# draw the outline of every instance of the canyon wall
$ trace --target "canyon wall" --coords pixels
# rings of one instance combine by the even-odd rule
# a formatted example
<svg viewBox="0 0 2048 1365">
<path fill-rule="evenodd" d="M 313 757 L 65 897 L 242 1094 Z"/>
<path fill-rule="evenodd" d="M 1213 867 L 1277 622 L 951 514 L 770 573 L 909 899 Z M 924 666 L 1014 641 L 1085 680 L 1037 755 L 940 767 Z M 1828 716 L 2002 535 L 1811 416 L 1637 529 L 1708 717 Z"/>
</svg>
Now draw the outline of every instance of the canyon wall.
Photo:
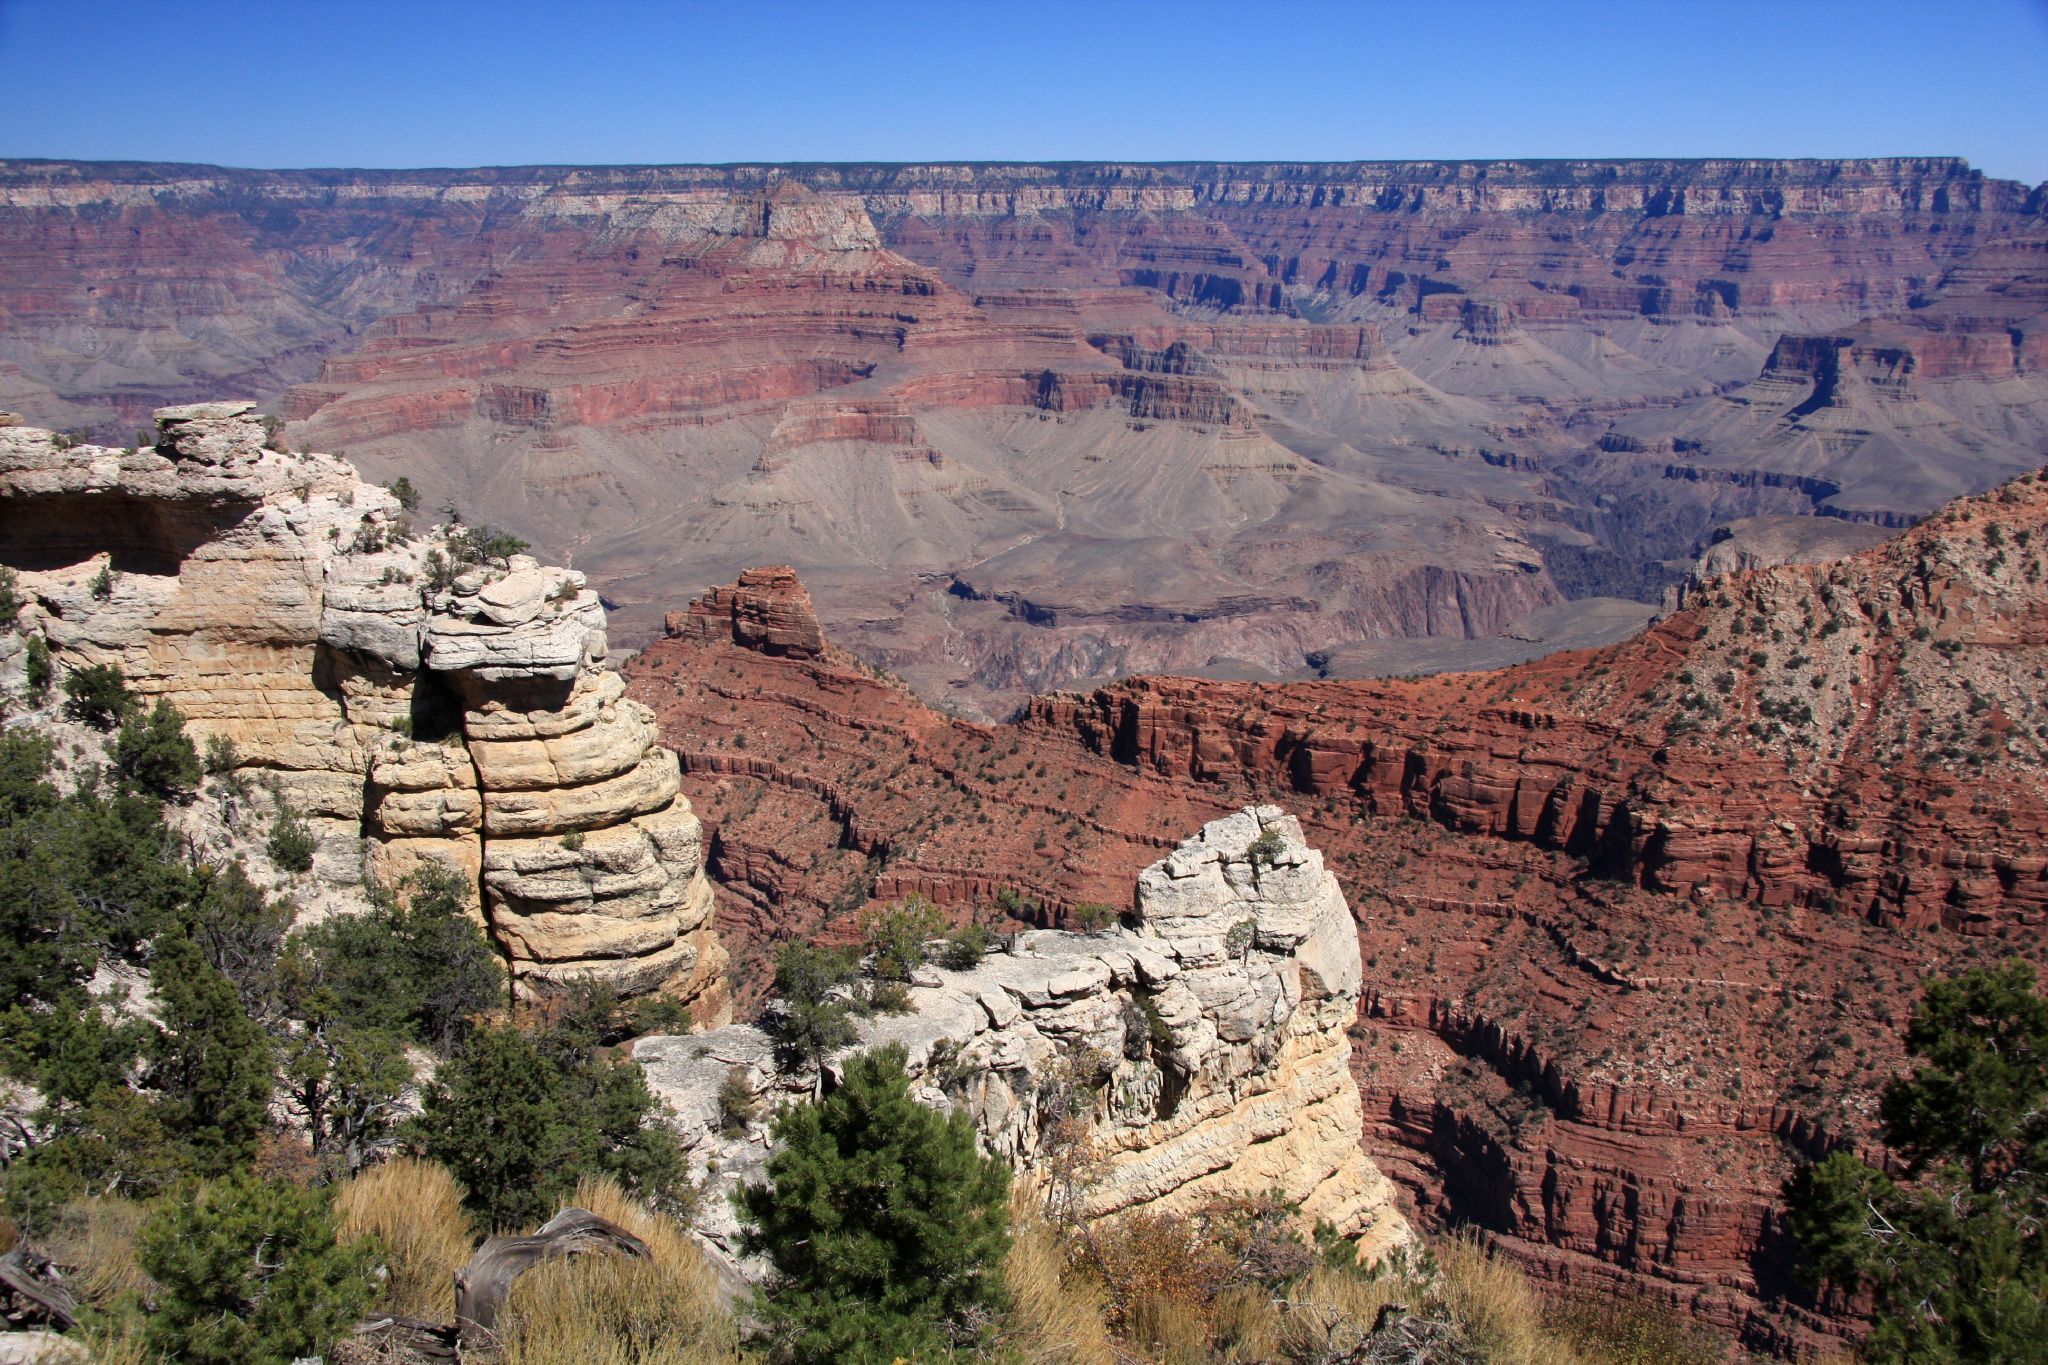
<svg viewBox="0 0 2048 1365">
<path fill-rule="evenodd" d="M 630 691 L 655 709 L 709 830 L 721 926 L 756 979 L 762 942 L 794 933 L 847 941 L 860 905 L 920 893 L 951 909 L 1046 928 L 1084 901 L 1130 906 L 1129 879 L 1190 828 L 1252 800 L 1287 804 L 1347 889 L 1363 955 L 1362 1013 L 1353 1060 L 1365 1113 L 1365 1149 L 1425 1224 L 1482 1226 L 1532 1269 L 1575 1285 L 1648 1290 L 1761 1348 L 1812 1347 L 1845 1326 L 1796 1286 L 1776 1192 L 1795 1159 L 1876 1143 L 1875 1094 L 1904 1063 L 1899 1037 L 1922 977 L 2016 954 L 2039 963 L 2048 896 L 2048 724 L 2036 672 L 2047 666 L 2048 481 L 2030 475 L 1848 556 L 1802 563 L 1804 544 L 1738 528 L 1754 566 L 1702 577 L 1665 619 L 1632 641 L 1492 672 L 1415 681 L 1255 683 L 1149 677 L 1038 701 L 1012 726 L 970 724 L 923 707 L 903 684 L 837 651 L 765 653 L 743 621 L 809 637 L 808 600 L 792 574 L 771 569 L 708 595 L 627 670 Z"/>
<path fill-rule="evenodd" d="M 19 161 L 0 167 L 0 404 L 117 442 L 155 405 L 221 391 L 253 392 L 289 420 L 293 443 L 347 451 L 377 477 L 409 476 L 428 498 L 513 527 L 603 586 L 619 640 L 653 639 L 667 608 L 750 564 L 783 560 L 802 571 L 835 638 L 969 715 L 1007 716 L 1031 694 L 1141 672 L 1290 679 L 1350 668 L 1388 638 L 1495 639 L 1580 598 L 1660 599 L 1717 524 L 1758 515 L 1824 515 L 1894 528 L 2033 465 L 2048 438 L 2041 368 L 2048 217 L 2041 194 L 1938 157 L 1811 161 L 521 168 L 422 172 L 283 172 Z"/>
<path fill-rule="evenodd" d="M 605 611 L 579 572 L 543 567 L 526 554 L 475 552 L 463 527 L 416 528 L 392 491 L 363 482 L 344 460 L 281 450 L 247 402 L 160 409 L 153 445 L 113 450 L 20 425 L 0 427 L 0 561 L 19 573 L 23 630 L 46 638 L 60 676 L 87 665 L 117 665 L 139 696 L 173 701 L 197 741 L 228 741 L 245 776 L 263 778 L 319 835 L 316 869 L 328 879 L 398 883 L 424 859 L 448 866 L 477 889 L 478 904 L 522 994 L 574 979 L 600 979 L 625 991 L 670 990 L 717 1018 L 724 1007 L 723 952 L 712 929 L 699 823 L 678 788 L 677 760 L 656 742 L 652 716 L 606 665 Z"/>
<path fill-rule="evenodd" d="M 1356 1240 L 1360 1257 L 1375 1261 L 1413 1241 L 1390 1184 L 1362 1152 L 1359 1095 L 1348 1067 L 1361 978 L 1356 933 L 1341 891 L 1294 819 L 1273 807 L 1258 807 L 1211 822 L 1137 877 L 1134 909 L 1122 926 L 1090 933 L 1026 931 L 967 970 L 919 969 L 908 988 L 910 1011 L 861 1020 L 857 1049 L 901 1044 L 919 1096 L 969 1114 L 989 1153 L 1006 1161 L 1039 1194 L 1084 1220 L 1136 1209 L 1189 1211 L 1217 1198 L 1281 1192 L 1306 1231 L 1321 1222 Z M 633 1047 L 653 1087 L 673 1104 L 695 1167 L 708 1182 L 706 1233 L 731 1252 L 737 1232 L 726 1193 L 762 1177 L 773 1114 L 810 1097 L 811 1078 L 779 1067 L 772 1032 L 738 1024 L 708 1033 L 643 1039 Z M 730 1134 L 721 1093 L 737 1075 L 759 1105 L 745 1132 Z"/>
</svg>

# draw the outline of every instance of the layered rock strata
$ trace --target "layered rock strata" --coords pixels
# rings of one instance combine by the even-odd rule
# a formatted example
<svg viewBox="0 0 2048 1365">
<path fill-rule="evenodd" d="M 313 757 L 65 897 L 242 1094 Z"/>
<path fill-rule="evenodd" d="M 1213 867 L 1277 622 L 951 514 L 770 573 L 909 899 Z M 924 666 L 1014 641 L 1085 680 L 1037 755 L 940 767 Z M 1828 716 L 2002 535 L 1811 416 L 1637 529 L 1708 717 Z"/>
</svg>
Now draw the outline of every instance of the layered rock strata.
<svg viewBox="0 0 2048 1365">
<path fill-rule="evenodd" d="M 2040 926 L 2048 912 L 2048 719 L 2038 681 L 2047 664 L 2048 480 L 2036 474 L 1952 507 L 1877 547 L 1814 563 L 1808 535 L 1779 545 L 1775 524 L 1736 528 L 1745 561 L 1703 571 L 1680 608 L 1634 640 L 1488 673 L 1403 681 L 1266 684 L 1148 677 L 1038 702 L 1011 726 L 965 724 L 921 705 L 896 681 L 830 656 L 798 660 L 688 633 L 658 642 L 628 668 L 630 691 L 655 707 L 709 828 L 723 924 L 744 956 L 759 936 L 851 937 L 860 904 L 918 893 L 955 908 L 1008 906 L 1022 925 L 1054 925 L 1082 901 L 1127 905 L 1130 879 L 1187 829 L 1250 800 L 1288 803 L 1357 905 L 1365 984 L 1354 1062 L 1366 1114 L 1366 1149 L 1428 1223 L 1483 1227 L 1532 1270 L 1567 1281 L 1656 1294 L 1762 1349 L 1806 1347 L 1849 1328 L 1797 1288 L 1777 1193 L 1796 1158 L 1877 1142 L 1876 1094 L 1907 1061 L 1899 1039 L 1923 977 L 2014 954 L 2046 964 Z"/>
<path fill-rule="evenodd" d="M 397 498 L 334 457 L 277 450 L 250 403 L 211 403 L 158 411 L 154 446 L 118 450 L 78 443 L 29 427 L 0 428 L 0 562 L 16 569 L 26 597 L 21 627 L 44 635 L 60 669 L 115 663 L 141 695 L 174 701 L 197 739 L 231 741 L 243 769 L 266 776 L 321 836 L 318 871 L 332 879 L 398 882 L 424 859 L 447 865 L 477 887 L 480 906 L 523 991 L 588 976 L 630 991 L 670 989 L 719 1012 L 723 953 L 712 930 L 699 823 L 679 791 L 677 759 L 656 742 L 653 718 L 606 665 L 606 612 L 579 572 L 544 567 L 523 553 L 492 558 L 460 527 L 417 533 Z"/>
<path fill-rule="evenodd" d="M 902 1044 L 921 1099 L 968 1112 L 988 1149 L 1043 1189 L 1077 1169 L 1076 1212 L 1092 1220 L 1131 1209 L 1186 1210 L 1221 1196 L 1281 1191 L 1307 1226 L 1323 1221 L 1359 1241 L 1361 1255 L 1376 1260 L 1412 1238 L 1387 1179 L 1364 1157 L 1358 1094 L 1350 1073 L 1349 1027 L 1359 1006 L 1360 962 L 1352 917 L 1339 886 L 1292 816 L 1266 805 L 1211 822 L 1137 877 L 1134 911 L 1119 928 L 1093 934 L 1025 931 L 968 971 L 921 970 L 909 988 L 911 1012 L 865 1020 L 857 1045 L 828 1066 L 828 1080 L 851 1050 Z M 717 1193 L 761 1176 L 772 1110 L 809 1098 L 812 1078 L 776 1068 L 771 1034 L 743 1025 L 691 1036 L 644 1039 L 633 1050 L 655 1088 L 674 1105 L 694 1162 Z M 743 1136 L 726 1137 L 720 1093 L 734 1074 L 768 1104 Z M 716 1238 L 733 1234 L 725 1198 L 707 1199 Z M 1056 1121 L 1077 1107 L 1087 1116 L 1083 1136 Z"/>
</svg>

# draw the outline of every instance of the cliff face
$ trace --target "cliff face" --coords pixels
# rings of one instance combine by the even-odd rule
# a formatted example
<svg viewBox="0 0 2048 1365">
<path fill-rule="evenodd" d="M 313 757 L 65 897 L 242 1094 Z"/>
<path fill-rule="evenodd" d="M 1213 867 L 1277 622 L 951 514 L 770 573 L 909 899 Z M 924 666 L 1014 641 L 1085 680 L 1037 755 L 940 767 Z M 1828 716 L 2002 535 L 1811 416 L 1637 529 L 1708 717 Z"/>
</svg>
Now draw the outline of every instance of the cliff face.
<svg viewBox="0 0 2048 1365">
<path fill-rule="evenodd" d="M 1390 636 L 1498 636 L 1565 598 L 1620 594 L 1653 603 L 1702 535 L 1733 517 L 1820 513 L 1895 527 L 2032 465 L 2044 440 L 2042 198 L 1944 157 L 1825 161 L 693 167 L 317 173 L 12 162 L 0 171 L 0 399 L 51 426 L 89 426 L 118 440 L 152 405 L 232 388 L 276 402 L 296 444 L 348 449 L 367 469 L 511 526 L 596 575 L 623 639 L 653 639 L 664 609 L 753 562 L 799 567 L 838 640 L 970 712 L 1010 714 L 1028 693 L 1147 671 L 1289 678 Z"/>
<path fill-rule="evenodd" d="M 1706 576 L 1667 619 L 1632 641 L 1494 672 L 1411 682 L 1258 684 L 1150 677 L 1040 701 L 1014 726 L 969 725 L 924 709 L 896 681 L 832 658 L 777 657 L 688 633 L 654 645 L 627 673 L 683 757 L 686 787 L 709 821 L 722 924 L 747 956 L 764 935 L 850 936 L 849 906 L 918 892 L 954 908 L 1006 899 L 1028 924 L 1055 924 L 1078 901 L 1130 904 L 1123 879 L 1173 846 L 1174 832 L 1253 799 L 1289 803 L 1350 893 L 1365 967 L 1358 1075 L 1368 1153 L 1410 1196 L 1420 1219 L 1477 1222 L 1543 1274 L 1650 1289 L 1762 1347 L 1841 1330 L 1794 1286 L 1776 1193 L 1793 1154 L 1875 1143 L 1875 1093 L 1903 1062 L 1898 1039 L 1922 976 L 2016 953 L 2039 962 L 2048 897 L 2048 802 L 2040 693 L 2048 482 L 2031 475 L 1848 557 Z M 1797 545 L 1756 552 L 1797 560 Z"/>
<path fill-rule="evenodd" d="M 1343 895 L 1292 817 L 1265 806 L 1214 821 L 1138 875 L 1134 912 L 1123 927 L 1096 933 L 1028 932 L 969 971 L 922 970 L 909 990 L 913 1012 L 864 1020 L 858 1048 L 901 1043 L 923 1098 L 967 1111 L 991 1153 L 1084 1218 L 1102 1218 L 1133 1208 L 1190 1209 L 1217 1197 L 1281 1190 L 1307 1226 L 1327 1220 L 1374 1261 L 1413 1239 L 1388 1182 L 1364 1156 L 1347 1029 L 1357 1013 L 1360 973 L 1356 936 Z M 634 1046 L 652 1085 L 674 1105 L 694 1163 L 709 1178 L 714 1197 L 761 1175 L 773 1110 L 809 1098 L 810 1079 L 778 1072 L 769 1035 L 745 1025 L 685 1037 L 644 1039 Z M 723 1136 L 720 1091 L 736 1068 L 767 1111 L 740 1137 Z M 735 1233 L 726 1198 L 706 1200 L 715 1239 Z M 1084 1119 L 1078 1134 L 1060 1120 L 1076 1113 Z"/>
<path fill-rule="evenodd" d="M 481 908 L 523 991 L 590 976 L 629 991 L 668 989 L 719 1013 L 723 954 L 712 932 L 698 821 L 679 792 L 675 758 L 656 744 L 652 718 L 606 666 L 605 612 L 579 572 L 545 568 L 526 555 L 464 566 L 462 533 L 416 533 L 396 498 L 333 457 L 267 449 L 265 428 L 245 402 L 160 410 L 154 446 L 121 450 L 71 443 L 30 427 L 0 428 L 0 561 L 20 571 L 26 629 L 43 633 L 60 668 L 116 663 L 141 695 L 169 697 L 186 715 L 195 738 L 232 740 L 244 769 L 271 778 L 321 835 L 318 870 L 328 878 L 397 881 L 424 858 L 448 865 L 478 886 Z"/>
</svg>

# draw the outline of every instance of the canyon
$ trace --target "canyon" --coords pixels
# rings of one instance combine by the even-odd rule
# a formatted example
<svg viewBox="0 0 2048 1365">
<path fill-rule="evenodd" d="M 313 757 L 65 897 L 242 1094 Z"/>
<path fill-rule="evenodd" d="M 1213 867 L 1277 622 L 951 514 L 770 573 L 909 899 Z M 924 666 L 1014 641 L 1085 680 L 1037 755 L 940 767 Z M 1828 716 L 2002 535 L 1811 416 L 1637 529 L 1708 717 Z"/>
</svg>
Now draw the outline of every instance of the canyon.
<svg viewBox="0 0 2048 1365">
<path fill-rule="evenodd" d="M 0 405 L 113 442 L 160 404 L 246 392 L 286 419 L 289 444 L 346 451 L 376 478 L 409 477 L 432 504 L 511 526 L 600 587 L 622 644 L 654 639 L 664 611 L 753 564 L 787 561 L 802 573 L 834 638 L 969 719 L 1007 716 L 1037 693 L 1141 672 L 1294 680 L 1506 662 L 1631 634 L 1720 526 L 1736 518 L 1795 515 L 1896 528 L 2037 464 L 2044 444 L 2048 199 L 1947 157 L 1861 160 L 510 168 L 472 171 L 236 171 L 201 166 L 0 162 Z"/>
<path fill-rule="evenodd" d="M 915 895 L 1012 929 L 1060 926 L 1090 903 L 1129 910 L 1131 879 L 1193 828 L 1253 801 L 1285 807 L 1338 875 L 1356 917 L 1364 973 L 1352 1061 L 1365 1112 L 1364 1151 L 1402 1187 L 1421 1226 L 1475 1225 L 1546 1277 L 1653 1292 L 1761 1350 L 1810 1350 L 1847 1327 L 1844 1306 L 1798 1289 L 1776 1192 L 1793 1163 L 1841 1146 L 1876 1149 L 1875 1093 L 1903 1064 L 1900 1034 L 1923 977 L 2016 954 L 2038 963 L 2048 902 L 2048 591 L 2048 482 L 2037 472 L 1949 506 L 1906 532 L 1845 554 L 1811 557 L 1775 523 L 1738 525 L 1673 593 L 1670 613 L 1632 640 L 1499 670 L 1412 680 L 1271 683 L 1149 676 L 1035 699 L 1011 725 L 966 722 L 924 705 L 905 682 L 834 646 L 794 571 L 760 567 L 667 617 L 664 637 L 625 667 L 630 692 L 653 708 L 707 829 L 720 928 L 748 980 L 765 980 L 762 945 L 790 934 L 851 941 L 861 906 Z"/>
</svg>

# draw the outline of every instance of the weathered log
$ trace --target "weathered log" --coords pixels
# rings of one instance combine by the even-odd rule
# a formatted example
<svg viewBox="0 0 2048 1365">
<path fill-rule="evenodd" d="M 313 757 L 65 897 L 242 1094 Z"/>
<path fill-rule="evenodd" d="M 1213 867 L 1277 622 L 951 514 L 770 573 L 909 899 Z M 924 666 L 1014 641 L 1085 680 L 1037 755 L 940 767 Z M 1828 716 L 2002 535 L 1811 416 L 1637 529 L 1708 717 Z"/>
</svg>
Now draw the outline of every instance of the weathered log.
<svg viewBox="0 0 2048 1365">
<path fill-rule="evenodd" d="M 68 1331 L 77 1324 L 77 1306 L 73 1297 L 60 1282 L 55 1270 L 46 1258 L 24 1248 L 18 1247 L 0 1257 L 0 1287 L 27 1305 L 25 1313 L 9 1313 L 12 1319 L 32 1318 L 39 1314 L 42 1321 L 60 1331 Z"/>
<path fill-rule="evenodd" d="M 562 1211 L 531 1236 L 495 1236 L 484 1243 L 455 1277 L 458 1337 L 464 1350 L 491 1341 L 496 1322 L 517 1276 L 544 1259 L 603 1251 L 638 1259 L 651 1257 L 646 1244 L 625 1229 L 587 1210 L 571 1208 Z"/>
<path fill-rule="evenodd" d="M 459 1360 L 456 1328 L 452 1325 L 405 1317 L 387 1316 L 358 1323 L 353 1331 L 357 1339 L 383 1346 L 396 1345 L 408 1356 L 429 1360 Z"/>
</svg>

